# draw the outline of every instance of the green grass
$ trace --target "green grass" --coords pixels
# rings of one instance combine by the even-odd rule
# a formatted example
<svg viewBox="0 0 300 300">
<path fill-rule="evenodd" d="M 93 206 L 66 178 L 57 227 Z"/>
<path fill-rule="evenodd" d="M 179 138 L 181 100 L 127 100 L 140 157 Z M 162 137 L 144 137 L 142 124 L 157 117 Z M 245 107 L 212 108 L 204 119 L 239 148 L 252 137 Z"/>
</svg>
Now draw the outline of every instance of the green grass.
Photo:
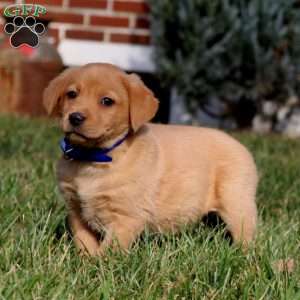
<svg viewBox="0 0 300 300">
<path fill-rule="evenodd" d="M 82 258 L 78 256 L 66 232 L 64 203 L 58 192 L 55 180 L 55 163 L 60 154 L 58 144 L 60 133 L 53 122 L 35 121 L 1 116 L 0 121 L 0 293 L 0 299 L 178 299 L 287 299 L 296 300 L 300 299 L 300 269 L 298 264 L 300 256 L 300 142 L 276 136 L 259 136 L 247 133 L 234 134 L 236 137 L 251 149 L 255 156 L 261 178 L 259 187 L 257 200 L 260 214 L 257 240 L 253 249 L 246 255 L 238 248 L 230 245 L 223 237 L 223 231 L 209 229 L 200 224 L 192 228 L 183 230 L 181 234 L 161 236 L 145 234 L 144 238 L 135 244 L 129 255 L 123 255 L 119 253 L 108 253 L 107 258 Z M 291 258 L 295 260 L 296 266 L 292 273 L 275 271 L 274 265 L 277 260 Z"/>
</svg>

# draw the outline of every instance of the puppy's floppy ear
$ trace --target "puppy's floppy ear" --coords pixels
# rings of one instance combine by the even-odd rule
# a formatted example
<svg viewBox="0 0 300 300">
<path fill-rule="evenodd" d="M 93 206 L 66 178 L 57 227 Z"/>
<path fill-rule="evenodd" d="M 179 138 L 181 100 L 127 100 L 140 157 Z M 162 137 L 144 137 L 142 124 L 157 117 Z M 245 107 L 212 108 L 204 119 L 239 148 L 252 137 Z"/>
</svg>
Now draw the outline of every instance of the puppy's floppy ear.
<svg viewBox="0 0 300 300">
<path fill-rule="evenodd" d="M 52 80 L 44 91 L 43 98 L 43 103 L 47 113 L 52 116 L 59 116 L 60 114 L 60 101 L 67 86 L 70 82 L 70 80 L 74 74 L 74 73 L 77 68 L 70 68 L 61 73 L 61 74 Z"/>
<path fill-rule="evenodd" d="M 142 80 L 138 76 L 134 74 L 129 74 L 131 75 L 127 75 L 127 85 L 129 97 L 129 106 L 130 120 L 131 126 L 134 132 L 135 132 L 144 124 L 152 119 L 155 115 L 158 109 L 159 101 L 155 97 L 152 91 L 146 87 Z"/>
</svg>

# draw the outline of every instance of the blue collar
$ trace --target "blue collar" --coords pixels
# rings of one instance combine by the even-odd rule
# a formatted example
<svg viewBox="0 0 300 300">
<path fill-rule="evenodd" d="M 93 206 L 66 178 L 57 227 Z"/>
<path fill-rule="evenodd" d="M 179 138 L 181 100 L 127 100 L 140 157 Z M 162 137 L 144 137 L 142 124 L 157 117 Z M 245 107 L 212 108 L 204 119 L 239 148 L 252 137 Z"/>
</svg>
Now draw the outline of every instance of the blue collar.
<svg viewBox="0 0 300 300">
<path fill-rule="evenodd" d="M 103 163 L 108 162 L 112 162 L 112 157 L 107 155 L 107 153 L 108 153 L 120 145 L 125 141 L 129 134 L 130 133 L 126 133 L 126 135 L 112 145 L 111 147 L 107 148 L 87 148 L 82 146 L 76 145 L 72 145 L 69 140 L 65 137 L 60 142 L 60 146 L 65 158 L 71 160 L 75 160 L 89 162 L 101 162 Z"/>
</svg>

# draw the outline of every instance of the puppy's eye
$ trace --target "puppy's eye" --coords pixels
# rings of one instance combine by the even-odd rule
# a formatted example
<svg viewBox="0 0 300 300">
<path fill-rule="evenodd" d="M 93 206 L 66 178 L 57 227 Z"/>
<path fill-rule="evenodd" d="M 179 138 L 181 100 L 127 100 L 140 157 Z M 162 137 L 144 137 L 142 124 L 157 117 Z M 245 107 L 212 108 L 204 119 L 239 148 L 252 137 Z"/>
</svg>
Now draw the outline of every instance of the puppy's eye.
<svg viewBox="0 0 300 300">
<path fill-rule="evenodd" d="M 76 91 L 68 91 L 66 94 L 66 96 L 70 99 L 75 99 L 78 95 Z"/>
<path fill-rule="evenodd" d="M 103 97 L 101 100 L 101 104 L 105 106 L 112 106 L 115 102 L 115 101 L 108 97 Z"/>
</svg>

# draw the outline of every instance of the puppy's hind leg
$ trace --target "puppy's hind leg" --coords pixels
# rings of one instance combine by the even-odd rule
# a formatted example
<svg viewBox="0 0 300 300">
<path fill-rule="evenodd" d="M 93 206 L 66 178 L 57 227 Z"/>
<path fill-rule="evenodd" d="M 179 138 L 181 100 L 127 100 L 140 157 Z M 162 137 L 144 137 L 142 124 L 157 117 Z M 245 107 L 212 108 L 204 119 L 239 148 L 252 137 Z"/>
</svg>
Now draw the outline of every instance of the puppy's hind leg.
<svg viewBox="0 0 300 300">
<path fill-rule="evenodd" d="M 218 212 L 225 223 L 232 236 L 234 242 L 241 243 L 245 248 L 253 239 L 255 234 L 257 219 L 257 212 L 255 200 L 257 177 L 255 167 L 245 172 L 231 172 L 223 179 L 218 188 L 218 201 L 219 203 Z"/>
</svg>

